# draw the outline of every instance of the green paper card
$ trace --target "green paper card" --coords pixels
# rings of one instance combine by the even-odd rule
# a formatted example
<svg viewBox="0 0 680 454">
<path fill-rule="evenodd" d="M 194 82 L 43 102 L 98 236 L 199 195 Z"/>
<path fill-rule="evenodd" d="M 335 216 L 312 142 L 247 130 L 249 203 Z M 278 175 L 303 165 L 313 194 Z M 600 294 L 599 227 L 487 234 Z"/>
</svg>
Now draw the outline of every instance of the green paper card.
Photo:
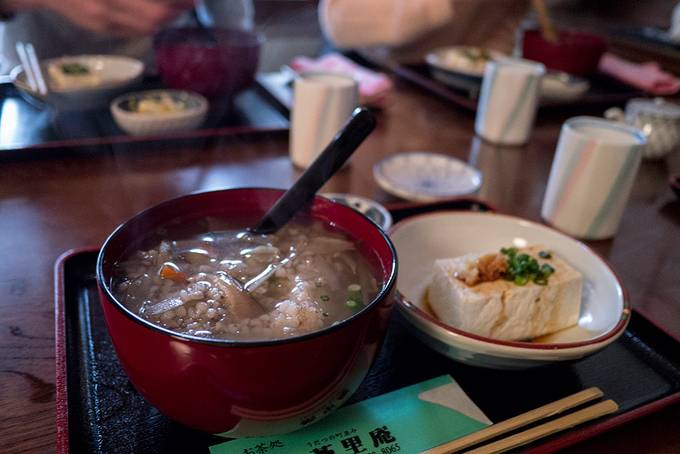
<svg viewBox="0 0 680 454">
<path fill-rule="evenodd" d="M 489 423 L 482 413 L 468 401 L 464 406 L 478 413 L 474 419 L 454 409 L 448 404 L 463 396 L 463 401 L 467 398 L 449 376 L 442 376 L 342 408 L 319 422 L 289 434 L 278 436 L 239 439 L 212 446 L 210 454 L 370 454 L 417 453 L 486 427 Z"/>
</svg>

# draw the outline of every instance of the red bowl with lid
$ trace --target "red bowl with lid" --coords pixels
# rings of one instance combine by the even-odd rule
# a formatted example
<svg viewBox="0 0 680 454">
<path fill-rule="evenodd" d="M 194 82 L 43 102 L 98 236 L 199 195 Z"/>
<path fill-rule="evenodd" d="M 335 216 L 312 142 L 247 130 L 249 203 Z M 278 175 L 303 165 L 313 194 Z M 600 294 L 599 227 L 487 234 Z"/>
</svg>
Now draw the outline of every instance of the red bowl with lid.
<svg viewBox="0 0 680 454">
<path fill-rule="evenodd" d="M 314 219 L 319 220 L 348 235 L 367 259 L 380 286 L 377 296 L 359 312 L 336 324 L 311 333 L 284 339 L 258 341 L 209 339 L 176 333 L 153 324 L 130 311 L 115 297 L 111 287 L 114 263 L 137 246 L 140 236 L 172 221 L 213 216 L 244 220 L 243 227 L 261 216 L 282 194 L 281 190 L 246 188 L 191 194 L 159 204 L 140 213 L 117 228 L 104 243 L 97 260 L 97 282 L 106 325 L 119 359 L 131 382 L 147 401 L 173 420 L 202 431 L 234 437 L 271 435 L 291 431 L 317 420 L 342 404 L 356 389 L 366 374 L 381 345 L 393 305 L 397 268 L 396 252 L 387 235 L 372 222 L 353 209 L 321 197 L 315 198 L 309 212 Z"/>
<path fill-rule="evenodd" d="M 203 29 L 196 27 L 165 28 L 154 37 L 155 59 L 159 74 L 164 84 L 170 88 L 195 91 L 209 98 L 229 98 L 253 83 L 258 64 L 262 37 L 253 30 L 218 28 Z"/>
<path fill-rule="evenodd" d="M 588 76 L 597 72 L 599 60 L 606 49 L 605 41 L 597 35 L 573 30 L 558 30 L 558 42 L 554 43 L 545 40 L 540 31 L 536 29 L 524 30 L 522 45 L 523 58 L 541 62 L 550 70 L 561 71 L 577 76 Z"/>
</svg>

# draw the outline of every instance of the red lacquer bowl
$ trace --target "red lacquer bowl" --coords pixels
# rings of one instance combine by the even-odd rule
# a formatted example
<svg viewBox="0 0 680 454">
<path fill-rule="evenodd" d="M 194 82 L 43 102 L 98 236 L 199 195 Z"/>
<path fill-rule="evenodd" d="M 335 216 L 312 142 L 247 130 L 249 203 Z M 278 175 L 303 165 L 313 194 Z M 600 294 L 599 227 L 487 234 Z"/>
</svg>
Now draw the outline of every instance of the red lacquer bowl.
<svg viewBox="0 0 680 454">
<path fill-rule="evenodd" d="M 200 430 L 234 437 L 268 435 L 291 431 L 316 421 L 342 404 L 356 389 L 366 374 L 382 342 L 393 303 L 397 270 L 396 253 L 390 240 L 375 224 L 350 208 L 320 197 L 314 200 L 311 210 L 312 216 L 341 230 L 354 240 L 369 262 L 378 281 L 382 283 L 380 293 L 364 309 L 348 319 L 320 331 L 289 339 L 264 341 L 238 341 L 199 338 L 175 333 L 152 324 L 132 313 L 115 298 L 111 290 L 112 266 L 123 254 L 136 247 L 141 236 L 176 219 L 188 220 L 210 216 L 242 220 L 245 227 L 262 215 L 283 192 L 275 189 L 231 189 L 188 195 L 162 203 L 137 215 L 116 229 L 104 243 L 97 261 L 97 280 L 107 328 L 121 363 L 133 385 L 148 401 L 171 419 Z"/>
<path fill-rule="evenodd" d="M 522 53 L 524 58 L 543 63 L 548 69 L 566 72 L 578 76 L 588 76 L 597 72 L 599 60 L 606 49 L 606 45 L 603 39 L 592 34 L 569 30 L 562 30 L 558 32 L 559 37 L 557 43 L 552 43 L 545 40 L 539 30 L 532 29 L 524 31 L 522 45 Z"/>
<path fill-rule="evenodd" d="M 211 28 L 208 36 L 206 31 L 198 28 L 185 27 L 164 29 L 154 37 L 154 44 L 156 64 L 163 83 L 170 88 L 195 91 L 209 98 L 228 98 L 251 85 L 257 69 L 262 38 L 255 32 L 246 30 Z"/>
</svg>

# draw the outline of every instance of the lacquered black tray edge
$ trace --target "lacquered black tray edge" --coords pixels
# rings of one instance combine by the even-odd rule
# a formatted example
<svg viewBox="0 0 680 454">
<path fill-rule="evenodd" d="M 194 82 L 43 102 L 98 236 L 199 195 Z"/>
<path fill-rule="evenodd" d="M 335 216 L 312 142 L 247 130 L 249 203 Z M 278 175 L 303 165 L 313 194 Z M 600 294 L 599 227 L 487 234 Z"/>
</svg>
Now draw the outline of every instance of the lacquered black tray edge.
<svg viewBox="0 0 680 454">
<path fill-rule="evenodd" d="M 108 146 L 127 145 L 133 146 L 153 142 L 165 143 L 170 142 L 176 142 L 181 143 L 222 137 L 285 133 L 289 130 L 289 124 L 283 125 L 262 126 L 252 125 L 233 125 L 206 127 L 202 127 L 192 131 L 168 133 L 160 135 L 153 135 L 133 136 L 122 133 L 118 135 L 109 135 L 102 137 L 72 138 L 56 139 L 34 144 L 19 144 L 12 146 L 6 146 L 0 150 L 0 159 L 8 159 L 40 157 L 69 150 L 89 149 Z M 289 122 L 288 115 L 272 97 L 265 87 L 255 81 L 250 88 L 260 98 L 268 104 L 272 110 L 276 111 Z M 0 91 L 7 90 L 15 90 L 14 86 L 10 80 L 0 80 Z M 22 101 L 31 104 L 22 95 L 18 94 Z"/>
</svg>

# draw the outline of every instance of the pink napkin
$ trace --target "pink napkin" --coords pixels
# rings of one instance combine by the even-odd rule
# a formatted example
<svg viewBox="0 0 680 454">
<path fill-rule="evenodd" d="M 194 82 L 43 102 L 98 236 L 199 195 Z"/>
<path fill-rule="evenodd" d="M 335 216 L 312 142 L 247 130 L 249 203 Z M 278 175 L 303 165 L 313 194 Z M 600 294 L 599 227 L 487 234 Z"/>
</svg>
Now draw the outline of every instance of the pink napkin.
<svg viewBox="0 0 680 454">
<path fill-rule="evenodd" d="M 636 63 L 626 60 L 609 53 L 605 53 L 600 60 L 599 65 L 599 70 L 623 82 L 652 94 L 659 95 L 669 95 L 677 93 L 680 89 L 680 80 L 669 73 L 662 70 L 656 62 Z"/>
<path fill-rule="evenodd" d="M 382 106 L 386 103 L 387 98 L 393 87 L 392 81 L 384 74 L 370 70 L 355 63 L 351 60 L 338 53 L 329 53 L 317 59 L 312 59 L 303 56 L 295 57 L 290 64 L 291 68 L 298 73 L 309 71 L 318 71 L 338 73 L 348 75 L 352 77 L 358 82 L 359 86 L 360 102 L 365 105 Z"/>
</svg>

